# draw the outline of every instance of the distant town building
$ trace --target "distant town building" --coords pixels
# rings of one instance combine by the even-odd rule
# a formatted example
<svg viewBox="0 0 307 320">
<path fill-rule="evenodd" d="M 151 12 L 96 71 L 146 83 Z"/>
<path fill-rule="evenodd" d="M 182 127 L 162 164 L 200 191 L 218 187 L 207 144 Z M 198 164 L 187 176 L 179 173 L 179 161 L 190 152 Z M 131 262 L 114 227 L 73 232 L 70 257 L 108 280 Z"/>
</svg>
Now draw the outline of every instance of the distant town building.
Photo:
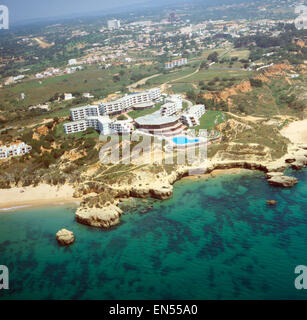
<svg viewBox="0 0 307 320">
<path fill-rule="evenodd" d="M 298 14 L 298 16 L 295 20 L 295 25 L 297 29 L 302 30 L 307 29 L 307 6 L 303 5 L 298 5 L 300 6 L 296 6 L 295 11 L 296 14 Z"/>
<path fill-rule="evenodd" d="M 180 58 L 182 59 L 175 60 L 168 62 L 165 63 L 165 67 L 166 69 L 170 69 L 175 67 L 177 66 L 181 66 L 187 64 L 187 58 Z"/>
<path fill-rule="evenodd" d="M 6 159 L 10 157 L 12 157 L 21 156 L 29 152 L 32 148 L 32 147 L 22 142 L 19 143 L 13 144 L 9 146 L 4 146 L 0 147 L 0 159 Z"/>
<path fill-rule="evenodd" d="M 120 20 L 112 19 L 114 20 L 108 20 L 107 25 L 109 30 L 118 29 L 120 28 Z"/>
<path fill-rule="evenodd" d="M 179 21 L 179 18 L 174 14 L 176 13 L 170 13 L 168 18 L 168 22 L 172 23 L 175 22 Z"/>
<path fill-rule="evenodd" d="M 73 65 L 77 64 L 77 60 L 75 59 L 70 59 L 68 62 L 69 65 Z"/>
</svg>

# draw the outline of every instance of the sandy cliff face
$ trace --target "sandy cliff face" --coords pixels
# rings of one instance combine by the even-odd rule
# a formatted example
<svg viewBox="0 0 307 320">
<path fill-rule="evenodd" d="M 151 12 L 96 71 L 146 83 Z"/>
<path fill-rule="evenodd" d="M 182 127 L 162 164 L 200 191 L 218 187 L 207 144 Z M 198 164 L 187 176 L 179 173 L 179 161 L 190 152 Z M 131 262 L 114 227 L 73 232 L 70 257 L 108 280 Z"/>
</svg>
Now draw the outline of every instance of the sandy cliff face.
<svg viewBox="0 0 307 320">
<path fill-rule="evenodd" d="M 206 99 L 213 99 L 218 101 L 222 101 L 221 100 L 226 102 L 231 96 L 236 95 L 242 93 L 249 92 L 253 89 L 252 88 L 249 81 L 244 81 L 239 84 L 230 88 L 228 88 L 219 92 L 209 92 L 204 94 L 203 97 Z"/>
<path fill-rule="evenodd" d="M 288 149 L 288 153 L 279 159 L 272 160 L 269 149 L 256 144 L 247 144 L 229 143 L 225 150 L 218 152 L 215 157 L 208 160 L 205 166 L 174 166 L 172 170 L 168 172 L 164 171 L 157 174 L 153 172 L 148 168 L 143 168 L 134 172 L 135 176 L 131 183 L 117 183 L 109 184 L 96 181 L 88 181 L 78 187 L 74 195 L 79 197 L 84 196 L 84 200 L 81 204 L 76 213 L 76 220 L 81 223 L 96 227 L 109 228 L 119 223 L 122 212 L 117 206 L 120 199 L 131 197 L 140 198 L 144 198 L 151 197 L 163 200 L 171 197 L 173 193 L 173 184 L 178 180 L 185 176 L 189 175 L 193 171 L 202 173 L 210 173 L 215 170 L 220 169 L 243 168 L 243 169 L 260 170 L 268 173 L 269 183 L 277 186 L 290 187 L 298 182 L 290 177 L 285 177 L 282 173 L 286 167 L 291 166 L 296 169 L 301 168 L 307 164 L 307 145 L 302 145 L 291 144 Z"/>
</svg>

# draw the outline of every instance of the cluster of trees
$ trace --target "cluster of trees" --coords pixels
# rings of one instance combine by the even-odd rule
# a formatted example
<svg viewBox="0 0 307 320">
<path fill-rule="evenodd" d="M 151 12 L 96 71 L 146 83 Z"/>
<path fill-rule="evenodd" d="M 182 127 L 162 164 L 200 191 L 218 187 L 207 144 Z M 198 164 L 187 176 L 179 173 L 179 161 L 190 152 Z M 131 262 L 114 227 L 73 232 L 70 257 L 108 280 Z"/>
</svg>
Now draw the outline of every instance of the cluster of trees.
<svg viewBox="0 0 307 320">
<path fill-rule="evenodd" d="M 252 87 L 262 87 L 263 85 L 263 84 L 262 80 L 258 79 L 251 78 L 250 80 L 249 78 L 250 83 Z"/>
<path fill-rule="evenodd" d="M 207 60 L 211 61 L 212 62 L 216 62 L 217 64 L 218 60 L 218 54 L 216 51 L 208 55 Z"/>
<path fill-rule="evenodd" d="M 273 48 L 277 55 L 270 56 L 270 59 L 278 59 L 279 61 L 282 59 L 287 59 L 290 63 L 294 64 L 298 64 L 302 63 L 306 60 L 307 56 L 307 52 L 306 48 L 302 48 L 295 44 L 294 39 L 299 38 L 304 39 L 304 30 L 297 30 L 293 24 L 282 24 L 281 28 L 283 32 L 277 36 L 273 36 L 261 34 L 250 36 L 241 37 L 234 40 L 234 46 L 237 48 L 249 47 L 251 51 L 249 59 L 252 61 L 256 61 L 262 58 L 267 49 Z"/>
</svg>

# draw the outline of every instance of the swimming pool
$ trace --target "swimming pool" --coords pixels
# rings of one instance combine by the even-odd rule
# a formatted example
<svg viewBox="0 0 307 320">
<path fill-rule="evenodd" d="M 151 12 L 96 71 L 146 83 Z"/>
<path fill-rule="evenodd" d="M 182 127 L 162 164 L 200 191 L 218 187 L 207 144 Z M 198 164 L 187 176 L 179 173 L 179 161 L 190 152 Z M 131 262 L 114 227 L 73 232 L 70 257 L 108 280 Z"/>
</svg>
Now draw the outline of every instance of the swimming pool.
<svg viewBox="0 0 307 320">
<path fill-rule="evenodd" d="M 184 136 L 180 136 L 182 137 L 175 137 L 171 140 L 176 144 L 179 145 L 183 145 L 197 143 L 199 142 L 199 139 L 190 139 Z"/>
</svg>

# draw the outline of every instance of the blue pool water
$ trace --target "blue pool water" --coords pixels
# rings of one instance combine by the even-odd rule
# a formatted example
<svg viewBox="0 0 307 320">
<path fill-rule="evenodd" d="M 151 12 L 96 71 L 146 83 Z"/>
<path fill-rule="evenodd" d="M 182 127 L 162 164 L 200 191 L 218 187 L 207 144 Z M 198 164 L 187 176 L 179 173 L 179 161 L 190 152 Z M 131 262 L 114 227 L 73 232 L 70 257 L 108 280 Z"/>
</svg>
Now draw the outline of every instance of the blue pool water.
<svg viewBox="0 0 307 320">
<path fill-rule="evenodd" d="M 175 137 L 172 139 L 174 143 L 180 145 L 200 142 L 199 141 L 199 139 L 188 139 L 187 137 L 181 136 L 183 137 Z"/>
<path fill-rule="evenodd" d="M 294 270 L 297 265 L 307 265 L 307 225 L 306 196 L 307 169 L 288 173 L 299 178 L 299 183 L 291 189 L 274 188 L 268 184 L 263 173 L 252 173 L 221 176 L 210 180 L 182 181 L 176 183 L 173 197 L 165 201 L 150 200 L 146 205 L 142 200 L 133 202 L 121 219 L 121 224 L 112 230 L 104 231 L 79 224 L 74 219 L 75 208 L 71 206 L 27 209 L 21 211 L 0 213 L 0 264 L 7 265 L 10 271 L 10 287 L 8 291 L 0 290 L 0 299 L 307 299 L 307 291 L 294 289 Z M 76 242 L 70 247 L 59 247 L 54 236 L 60 228 L 67 228 L 75 232 Z M 277 206 L 269 206 L 265 203 L 269 199 L 277 200 Z M 149 204 L 153 209 L 143 210 Z"/>
</svg>

